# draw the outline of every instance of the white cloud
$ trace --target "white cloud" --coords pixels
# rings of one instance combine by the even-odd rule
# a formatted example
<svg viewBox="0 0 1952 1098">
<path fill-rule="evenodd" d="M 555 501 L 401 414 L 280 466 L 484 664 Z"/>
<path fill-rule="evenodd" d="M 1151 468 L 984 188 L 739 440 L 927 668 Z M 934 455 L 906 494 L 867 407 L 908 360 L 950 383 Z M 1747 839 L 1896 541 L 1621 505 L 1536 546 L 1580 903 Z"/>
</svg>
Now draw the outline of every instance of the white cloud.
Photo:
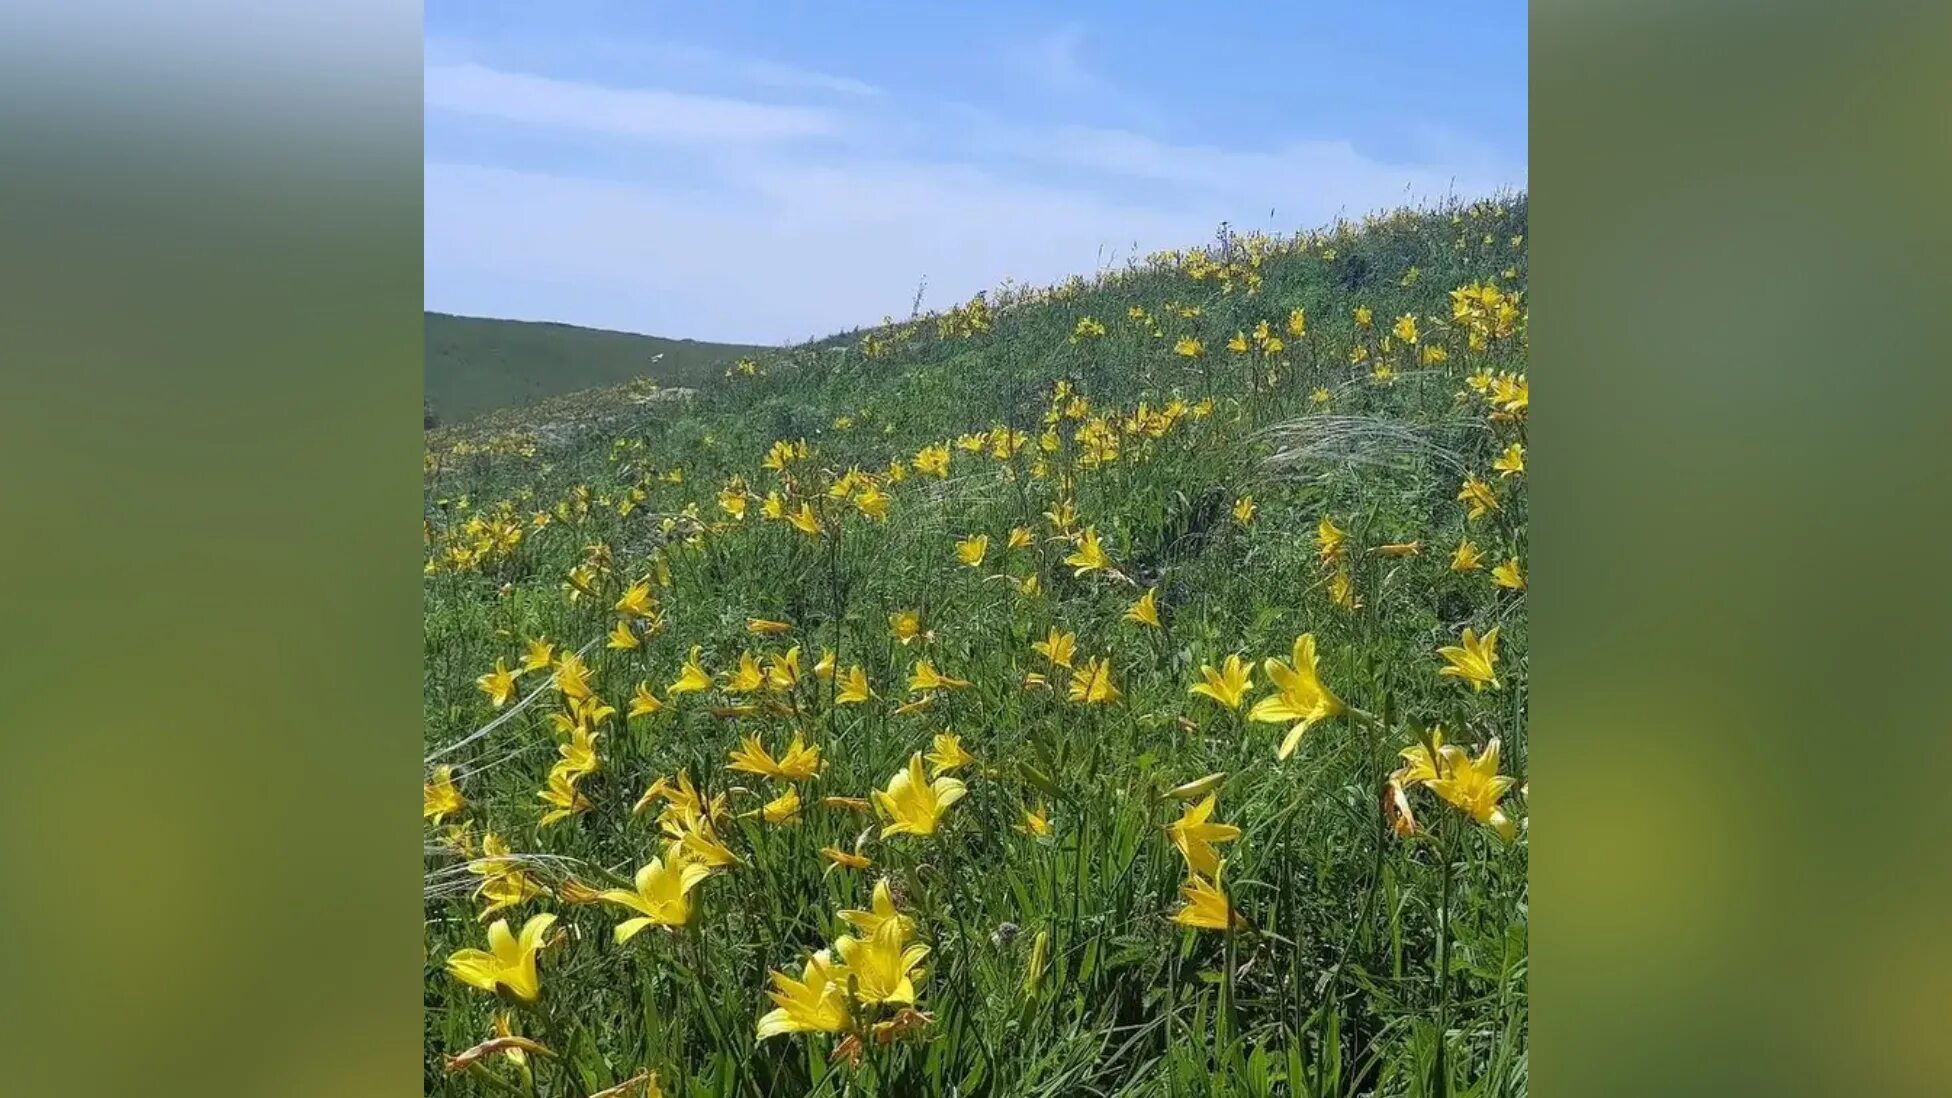
<svg viewBox="0 0 1952 1098">
<path fill-rule="evenodd" d="M 1011 46 L 1005 56 L 1018 67 L 1053 90 L 1072 92 L 1100 90 L 1102 83 L 1086 64 L 1082 55 L 1087 30 L 1082 23 L 1071 22 Z"/>
<path fill-rule="evenodd" d="M 425 69 L 424 100 L 427 108 L 496 118 L 518 123 L 679 142 L 750 143 L 832 135 L 840 129 L 835 115 L 821 109 L 799 106 L 778 106 L 733 99 L 649 89 L 626 89 L 502 71 L 471 63 L 430 65 Z"/>
</svg>

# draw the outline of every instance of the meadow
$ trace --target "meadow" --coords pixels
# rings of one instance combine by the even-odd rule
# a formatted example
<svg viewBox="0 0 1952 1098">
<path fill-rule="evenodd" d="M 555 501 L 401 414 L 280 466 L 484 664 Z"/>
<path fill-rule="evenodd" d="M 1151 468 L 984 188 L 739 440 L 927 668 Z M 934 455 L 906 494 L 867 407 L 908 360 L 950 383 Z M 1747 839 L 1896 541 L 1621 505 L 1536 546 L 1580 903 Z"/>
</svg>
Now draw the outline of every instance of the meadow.
<svg viewBox="0 0 1952 1098">
<path fill-rule="evenodd" d="M 425 460 L 425 1092 L 443 1095 L 1522 1095 L 1527 1081 L 1526 199 L 1512 197 L 1396 212 L 1291 235 L 1233 234 L 1050 287 L 1004 286 L 952 308 L 744 359 L 682 400 L 656 400 L 654 382 L 581 393 L 491 424 L 430 432 Z"/>
</svg>

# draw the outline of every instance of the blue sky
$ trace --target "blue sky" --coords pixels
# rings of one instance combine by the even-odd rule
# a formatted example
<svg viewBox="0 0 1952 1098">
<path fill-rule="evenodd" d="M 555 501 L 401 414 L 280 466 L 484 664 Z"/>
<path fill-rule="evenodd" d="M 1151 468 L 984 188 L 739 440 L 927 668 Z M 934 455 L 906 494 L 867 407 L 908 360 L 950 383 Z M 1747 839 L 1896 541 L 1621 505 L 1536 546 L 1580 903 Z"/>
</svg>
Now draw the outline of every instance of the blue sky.
<svg viewBox="0 0 1952 1098">
<path fill-rule="evenodd" d="M 924 308 L 943 307 L 1004 280 L 1044 284 L 1146 252 L 1209 240 L 1218 224 L 1288 231 L 1452 193 L 1469 198 L 1526 184 L 1526 14 L 1524 4 L 1363 3 L 1235 5 L 1112 3 L 546 3 L 429 0 L 426 9 L 425 136 L 426 307 L 441 311 L 566 322 L 699 339 L 773 343 L 813 337 L 906 314 L 924 278 Z"/>
</svg>

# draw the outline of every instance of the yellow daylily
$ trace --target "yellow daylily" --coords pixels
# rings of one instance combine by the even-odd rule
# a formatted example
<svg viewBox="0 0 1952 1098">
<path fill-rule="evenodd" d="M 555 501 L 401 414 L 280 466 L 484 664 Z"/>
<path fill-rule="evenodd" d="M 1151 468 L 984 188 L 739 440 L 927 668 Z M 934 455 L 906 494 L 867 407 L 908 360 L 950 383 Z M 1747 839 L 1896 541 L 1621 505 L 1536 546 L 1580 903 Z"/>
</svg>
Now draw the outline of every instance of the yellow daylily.
<svg viewBox="0 0 1952 1098">
<path fill-rule="evenodd" d="M 1112 682 L 1109 657 L 1087 661 L 1073 673 L 1068 688 L 1067 695 L 1070 701 L 1085 704 L 1110 704 L 1123 696 Z"/>
<path fill-rule="evenodd" d="M 1162 628 L 1156 602 L 1157 587 L 1148 588 L 1143 596 L 1129 607 L 1123 615 L 1124 619 L 1156 629 Z"/>
<path fill-rule="evenodd" d="M 776 970 L 769 975 L 774 987 L 767 994 L 776 1008 L 761 1017 L 757 1026 L 757 1037 L 762 1040 L 780 1034 L 810 1032 L 838 1033 L 850 1027 L 851 1019 L 847 989 L 848 973 L 844 967 L 834 964 L 829 950 L 820 950 L 808 959 L 800 979 L 796 980 Z"/>
<path fill-rule="evenodd" d="M 529 918 L 518 936 L 512 933 L 506 920 L 498 918 L 487 931 L 489 950 L 463 949 L 450 954 L 446 963 L 447 970 L 458 980 L 484 991 L 511 996 L 522 1003 L 534 1003 L 542 992 L 536 956 L 543 945 L 543 936 L 557 919 L 553 914 L 542 913 Z"/>
<path fill-rule="evenodd" d="M 880 812 L 891 820 L 882 829 L 883 839 L 898 834 L 930 835 L 935 832 L 943 814 L 966 793 L 966 786 L 958 779 L 946 776 L 929 781 L 923 772 L 923 755 L 916 751 L 907 766 L 892 777 L 886 789 L 874 791 L 873 799 Z"/>
<path fill-rule="evenodd" d="M 1182 908 L 1173 915 L 1173 922 L 1191 928 L 1224 931 L 1230 930 L 1238 920 L 1221 885 L 1218 871 L 1225 868 L 1223 860 L 1218 865 L 1212 879 L 1200 876 L 1191 876 L 1181 885 Z"/>
<path fill-rule="evenodd" d="M 980 567 L 986 555 L 989 543 L 988 534 L 978 534 L 958 541 L 956 547 L 956 556 L 963 565 L 970 567 Z"/>
<path fill-rule="evenodd" d="M 1469 539 L 1462 539 L 1456 548 L 1449 569 L 1455 572 L 1465 572 L 1477 570 L 1482 567 L 1483 556 L 1479 548 Z"/>
<path fill-rule="evenodd" d="M 640 681 L 636 686 L 631 698 L 627 716 L 631 718 L 653 715 L 662 710 L 664 703 L 656 697 L 649 683 Z"/>
<path fill-rule="evenodd" d="M 1492 570 L 1491 574 L 1495 584 L 1500 587 L 1523 591 L 1526 587 L 1526 582 L 1522 572 L 1519 558 L 1515 556 Z"/>
<path fill-rule="evenodd" d="M 1338 563 L 1342 558 L 1346 533 L 1334 523 L 1332 519 L 1325 515 L 1319 520 L 1316 538 L 1319 559 L 1326 565 Z"/>
<path fill-rule="evenodd" d="M 862 935 L 871 936 L 878 932 L 882 926 L 892 921 L 900 924 L 901 932 L 905 935 L 913 929 L 913 921 L 898 911 L 894 905 L 889 879 L 883 876 L 876 883 L 872 891 L 869 909 L 849 909 L 839 911 L 840 918 Z"/>
<path fill-rule="evenodd" d="M 1467 518 L 1473 521 L 1480 518 L 1491 511 L 1498 510 L 1500 505 L 1489 484 L 1474 476 L 1466 478 L 1456 498 L 1467 504 Z"/>
<path fill-rule="evenodd" d="M 1167 826 L 1168 837 L 1186 860 L 1191 873 L 1203 876 L 1216 876 L 1219 870 L 1219 858 L 1212 844 L 1236 841 L 1243 832 L 1236 826 L 1211 822 L 1211 817 L 1217 806 L 1217 794 L 1209 792 L 1202 800 L 1187 807 L 1180 818 Z"/>
<path fill-rule="evenodd" d="M 1091 571 L 1109 568 L 1111 563 L 1103 548 L 1094 527 L 1087 527 L 1078 540 L 1076 550 L 1064 558 L 1063 563 L 1074 567 L 1074 576 L 1082 576 Z"/>
<path fill-rule="evenodd" d="M 1033 533 L 1026 527 L 1019 526 L 1012 529 L 1008 537 L 1006 548 L 1013 551 L 1030 547 L 1033 543 Z"/>
<path fill-rule="evenodd" d="M 1437 651 L 1449 665 L 1438 670 L 1440 676 L 1459 678 L 1469 684 L 1475 693 L 1487 685 L 1496 690 L 1501 689 L 1501 684 L 1495 673 L 1496 645 L 1499 629 L 1495 626 L 1480 639 L 1471 627 L 1467 627 L 1462 631 L 1461 646 L 1440 647 Z"/>
<path fill-rule="evenodd" d="M 1312 634 L 1303 634 L 1294 641 L 1291 665 L 1269 657 L 1262 665 L 1279 692 L 1258 701 L 1248 715 L 1250 720 L 1269 723 L 1295 722 L 1277 750 L 1277 759 L 1286 759 L 1292 754 L 1306 730 L 1317 722 L 1338 716 L 1347 711 L 1344 703 L 1320 682 L 1315 640 Z"/>
<path fill-rule="evenodd" d="M 712 679 L 702 666 L 700 659 L 701 647 L 694 644 L 681 670 L 680 676 L 666 690 L 667 696 L 680 694 L 706 691 L 712 686 Z"/>
<path fill-rule="evenodd" d="M 724 688 L 728 694 L 749 694 L 757 691 L 766 684 L 766 678 L 760 667 L 754 654 L 749 651 L 742 653 L 737 670 L 728 675 Z"/>
<path fill-rule="evenodd" d="M 933 737 L 933 751 L 924 757 L 937 775 L 977 762 L 976 758 L 962 747 L 959 738 L 952 732 L 946 731 Z"/>
<path fill-rule="evenodd" d="M 1032 836 L 1040 838 L 1049 837 L 1052 833 L 1052 828 L 1049 822 L 1046 808 L 1041 805 L 1035 808 L 1024 808 L 1023 819 L 1019 829 Z"/>
<path fill-rule="evenodd" d="M 613 933 L 615 941 L 622 944 L 649 926 L 682 926 L 690 921 L 694 910 L 689 893 L 711 874 L 711 867 L 686 857 L 684 848 L 671 843 L 662 857 L 656 857 L 635 873 L 633 890 L 613 889 L 600 892 L 601 900 L 635 911 L 638 915 L 616 925 Z"/>
<path fill-rule="evenodd" d="M 938 671 L 930 660 L 924 659 L 916 662 L 913 668 L 909 685 L 912 693 L 918 693 L 939 689 L 960 689 L 972 685 L 970 681 L 945 675 Z"/>
<path fill-rule="evenodd" d="M 808 536 L 817 538 L 823 533 L 824 528 L 812 509 L 810 503 L 803 501 L 798 511 L 787 516 L 786 521 L 795 529 Z"/>
<path fill-rule="evenodd" d="M 1076 644 L 1076 635 L 1063 632 L 1054 627 L 1049 630 L 1046 640 L 1033 642 L 1032 649 L 1055 665 L 1068 668 L 1072 667 Z"/>
<path fill-rule="evenodd" d="M 1162 794 L 1162 798 L 1183 801 L 1189 801 L 1202 797 L 1216 789 L 1222 784 L 1227 776 L 1226 772 L 1215 772 L 1172 788 Z"/>
<path fill-rule="evenodd" d="M 803 735 L 797 731 L 790 745 L 777 760 L 770 754 L 757 736 L 744 736 L 741 749 L 731 753 L 727 769 L 758 774 L 772 779 L 791 782 L 806 780 L 819 772 L 821 749 L 817 746 L 809 747 L 805 745 Z"/>
<path fill-rule="evenodd" d="M 1247 495 L 1238 499 L 1233 506 L 1232 511 L 1233 517 L 1238 524 L 1244 527 L 1253 524 L 1258 508 L 1252 496 Z"/>
<path fill-rule="evenodd" d="M 1432 792 L 1508 842 L 1516 836 L 1516 826 L 1498 806 L 1498 801 L 1516 779 L 1498 774 L 1500 743 L 1494 736 L 1475 761 L 1463 749 L 1453 745 L 1445 745 L 1441 750 L 1443 776 L 1427 783 Z"/>
<path fill-rule="evenodd" d="M 505 706 L 515 693 L 515 679 L 507 667 L 504 660 L 498 659 L 492 672 L 480 676 L 477 682 L 478 688 L 488 697 L 494 709 L 499 709 Z"/>
<path fill-rule="evenodd" d="M 465 801 L 453 781 L 451 766 L 443 764 L 435 768 L 431 780 L 423 786 L 423 816 L 425 821 L 438 826 L 445 817 L 459 812 L 465 807 Z"/>
<path fill-rule="evenodd" d="M 788 632 L 792 627 L 790 623 L 774 620 L 758 618 L 749 618 L 747 624 L 747 630 L 756 635 L 772 636 Z"/>
<path fill-rule="evenodd" d="M 786 792 L 763 805 L 757 812 L 763 822 L 777 825 L 796 821 L 804 804 L 797 787 L 789 787 Z"/>
<path fill-rule="evenodd" d="M 549 667 L 554 658 L 554 646 L 543 637 L 527 641 L 521 668 L 522 672 L 539 670 Z"/>
<path fill-rule="evenodd" d="M 1507 448 L 1492 464 L 1492 468 L 1500 473 L 1501 478 L 1525 473 L 1524 448 L 1522 444 L 1513 441 Z"/>
<path fill-rule="evenodd" d="M 650 585 L 645 581 L 639 581 L 631 586 L 619 599 L 615 605 L 615 609 L 618 613 L 633 617 L 646 618 L 653 616 L 655 609 L 652 599 Z"/>
<path fill-rule="evenodd" d="M 1236 653 L 1227 656 L 1222 669 L 1216 670 L 1211 664 L 1202 664 L 1200 671 L 1203 681 L 1189 687 L 1189 694 L 1205 696 L 1231 711 L 1239 710 L 1252 683 L 1250 666 Z"/>
<path fill-rule="evenodd" d="M 916 994 L 914 982 L 924 976 L 918 966 L 931 952 L 926 944 L 908 941 L 905 927 L 899 921 L 889 920 L 865 939 L 849 936 L 838 939 L 834 947 L 852 980 L 856 997 L 865 1004 L 891 1003 L 914 1004 Z"/>
<path fill-rule="evenodd" d="M 574 786 L 584 773 L 568 768 L 559 763 L 548 775 L 546 788 L 539 793 L 538 797 L 552 807 L 539 819 L 539 826 L 544 827 L 550 826 L 572 815 L 588 811 L 593 805 Z"/>
<path fill-rule="evenodd" d="M 920 618 L 919 612 L 914 610 L 902 610 L 890 615 L 890 626 L 892 635 L 897 642 L 905 646 L 909 644 L 921 635 Z"/>
<path fill-rule="evenodd" d="M 858 704 L 866 702 L 876 697 L 870 686 L 864 670 L 859 664 L 850 666 L 840 677 L 835 697 L 835 704 Z"/>
<path fill-rule="evenodd" d="M 630 627 L 628 620 L 619 619 L 608 636 L 607 648 L 615 650 L 634 650 L 641 647 L 641 640 Z"/>
</svg>

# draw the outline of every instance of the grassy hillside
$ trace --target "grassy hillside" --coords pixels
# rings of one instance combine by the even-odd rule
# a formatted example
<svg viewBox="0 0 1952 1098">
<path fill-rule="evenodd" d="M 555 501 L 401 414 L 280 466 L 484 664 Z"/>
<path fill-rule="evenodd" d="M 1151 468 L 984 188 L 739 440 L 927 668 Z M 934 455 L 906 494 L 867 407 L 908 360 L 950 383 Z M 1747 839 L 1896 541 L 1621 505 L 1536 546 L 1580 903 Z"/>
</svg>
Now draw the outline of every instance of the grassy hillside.
<svg viewBox="0 0 1952 1098">
<path fill-rule="evenodd" d="M 1519 199 L 1387 216 L 1288 238 L 1238 238 L 1047 289 L 981 297 L 944 314 L 758 357 L 672 404 L 626 389 L 576 394 L 536 416 L 430 435 L 426 466 L 426 1089 L 429 1094 L 666 1095 L 1514 1095 L 1528 1092 L 1527 555 L 1526 203 Z M 549 1048 L 516 1064 L 495 1048 L 448 1062 L 502 1031 Z"/>
<path fill-rule="evenodd" d="M 425 315 L 425 389 L 427 406 L 441 424 L 462 422 L 494 410 L 532 405 L 548 397 L 584 389 L 615 385 L 645 375 L 664 385 L 689 387 L 722 371 L 727 363 L 760 348 L 664 338 L 560 324 L 456 316 L 428 311 Z"/>
</svg>

